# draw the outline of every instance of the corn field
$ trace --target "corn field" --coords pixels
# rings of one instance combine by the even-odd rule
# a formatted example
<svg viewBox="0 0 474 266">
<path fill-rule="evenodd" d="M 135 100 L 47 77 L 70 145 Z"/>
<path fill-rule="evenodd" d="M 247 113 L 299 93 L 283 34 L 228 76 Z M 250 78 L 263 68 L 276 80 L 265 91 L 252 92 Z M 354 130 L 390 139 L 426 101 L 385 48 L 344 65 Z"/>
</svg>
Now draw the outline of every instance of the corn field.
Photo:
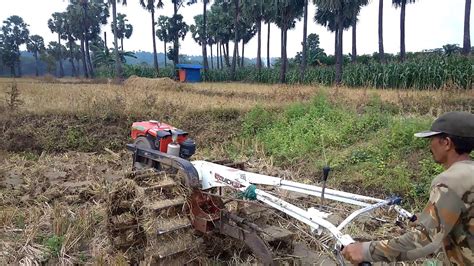
<svg viewBox="0 0 474 266">
<path fill-rule="evenodd" d="M 373 62 L 365 64 L 355 64 L 347 63 L 344 67 L 342 81 L 343 85 L 350 87 L 360 87 L 406 89 L 437 89 L 447 86 L 462 89 L 472 89 L 474 81 L 474 57 L 450 56 L 428 56 L 424 55 L 402 63 L 395 61 L 384 64 Z M 310 84 L 333 85 L 335 77 L 335 66 L 329 66 L 311 67 L 307 69 L 304 80 L 300 83 L 300 74 L 298 66 L 289 68 L 287 75 L 287 84 Z M 279 68 L 262 68 L 260 72 L 253 66 L 242 68 L 237 68 L 235 82 L 257 83 L 274 84 L 279 82 Z M 135 65 L 126 65 L 125 72 L 125 77 L 135 76 L 152 78 L 161 77 L 175 78 L 175 74 L 172 68 L 160 68 L 159 74 L 151 67 Z M 230 69 L 210 69 L 201 77 L 207 82 L 223 82 L 232 81 Z M 100 72 L 100 76 L 113 77 L 113 70 Z"/>
</svg>

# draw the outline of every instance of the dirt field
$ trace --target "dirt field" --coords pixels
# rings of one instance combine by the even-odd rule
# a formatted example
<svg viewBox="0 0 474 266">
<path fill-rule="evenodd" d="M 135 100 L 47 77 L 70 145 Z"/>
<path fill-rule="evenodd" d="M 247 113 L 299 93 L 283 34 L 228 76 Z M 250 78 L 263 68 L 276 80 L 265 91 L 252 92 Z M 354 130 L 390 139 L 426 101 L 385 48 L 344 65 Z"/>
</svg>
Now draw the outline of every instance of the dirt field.
<svg viewBox="0 0 474 266">
<path fill-rule="evenodd" d="M 13 102 L 10 95 L 13 80 L 0 78 L 0 95 L 6 99 L 0 103 L 0 128 L 2 135 L 0 146 L 0 244 L 0 264 L 70 264 L 125 265 L 136 260 L 130 252 L 119 252 L 111 245 L 107 228 L 107 201 L 114 184 L 131 170 L 131 155 L 124 151 L 124 144 L 130 142 L 129 129 L 131 122 L 150 119 L 163 120 L 188 131 L 197 141 L 199 150 L 194 159 L 214 160 L 229 156 L 225 143 L 235 141 L 242 120 L 248 110 L 257 105 L 278 110 L 291 103 L 310 101 L 315 94 L 324 90 L 334 101 L 342 102 L 355 108 L 366 105 L 372 95 L 377 95 L 384 101 L 404 108 L 406 115 L 421 114 L 438 115 L 445 107 L 455 104 L 469 111 L 474 97 L 474 91 L 407 91 L 287 86 L 278 86 L 224 83 L 178 84 L 168 79 L 154 80 L 132 77 L 122 85 L 72 80 L 48 80 L 23 79 L 15 80 L 19 91 L 18 104 L 9 106 L 7 102 Z M 281 263 L 294 264 L 317 263 L 323 265 L 332 264 L 334 258 L 324 240 L 304 233 L 307 228 L 287 217 L 268 211 L 266 215 L 273 225 L 286 228 L 295 233 L 295 251 L 279 255 Z M 238 245 L 229 244 L 232 249 L 225 250 L 219 249 L 194 257 L 192 262 L 204 264 L 234 263 L 256 263 L 255 258 Z M 392 236 L 403 232 L 397 226 L 370 219 L 363 219 L 349 228 L 347 232 L 363 239 L 373 239 Z M 303 180 L 307 177 L 294 169 L 280 169 L 261 153 L 251 156 L 233 159 L 246 161 L 247 168 L 260 173 Z M 331 204 L 337 220 L 348 215 L 350 208 Z M 295 199 L 302 205 L 316 204 L 320 202 L 299 196 Z M 389 220 L 393 218 L 392 212 L 379 212 L 379 216 Z M 284 198 L 296 196 L 283 194 Z"/>
</svg>

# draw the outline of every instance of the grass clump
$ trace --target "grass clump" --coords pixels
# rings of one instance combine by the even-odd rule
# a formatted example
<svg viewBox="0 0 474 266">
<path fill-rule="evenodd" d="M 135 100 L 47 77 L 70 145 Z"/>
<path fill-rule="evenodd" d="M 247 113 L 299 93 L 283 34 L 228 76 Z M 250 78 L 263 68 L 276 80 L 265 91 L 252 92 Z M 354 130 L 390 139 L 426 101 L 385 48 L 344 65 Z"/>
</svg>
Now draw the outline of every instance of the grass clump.
<svg viewBox="0 0 474 266">
<path fill-rule="evenodd" d="M 297 103 L 289 106 L 281 112 L 272 115 L 261 107 L 254 108 L 246 116 L 243 124 L 244 138 L 253 138 L 262 145 L 266 155 L 274 158 L 277 164 L 287 167 L 305 165 L 308 173 L 319 173 L 323 165 L 330 164 L 335 172 L 331 181 L 333 186 L 350 186 L 354 192 L 358 188 L 369 194 L 382 197 L 394 194 L 402 196 L 410 202 L 424 202 L 428 195 L 431 179 L 442 170 L 431 159 L 426 141 L 415 138 L 414 133 L 428 128 L 433 118 L 426 116 L 402 116 L 395 105 L 387 105 L 378 97 L 374 96 L 361 108 L 353 108 L 330 100 L 327 94 L 321 93 L 316 95 L 310 103 L 306 104 Z"/>
<path fill-rule="evenodd" d="M 47 248 L 50 253 L 51 256 L 57 258 L 59 258 L 62 246 L 63 246 L 64 238 L 63 236 L 52 235 L 49 237 L 44 239 L 43 245 Z"/>
</svg>

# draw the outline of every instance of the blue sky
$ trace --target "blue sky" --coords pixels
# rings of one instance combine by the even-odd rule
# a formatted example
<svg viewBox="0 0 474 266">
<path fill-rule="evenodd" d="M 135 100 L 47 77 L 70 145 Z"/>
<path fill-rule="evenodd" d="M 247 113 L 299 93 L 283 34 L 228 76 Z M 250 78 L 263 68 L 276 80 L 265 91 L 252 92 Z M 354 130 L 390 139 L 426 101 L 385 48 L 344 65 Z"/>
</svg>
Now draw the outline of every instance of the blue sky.
<svg viewBox="0 0 474 266">
<path fill-rule="evenodd" d="M 406 51 L 419 51 L 425 49 L 436 48 L 448 43 L 462 45 L 465 0 L 419 0 L 415 3 L 407 5 L 406 18 Z M 68 3 L 67 0 L 18 0 L 14 1 L 3 1 L 0 11 L 0 21 L 11 15 L 21 15 L 29 26 L 31 34 L 38 34 L 44 36 L 46 43 L 57 39 L 48 29 L 47 22 L 53 12 L 64 11 Z M 134 32 L 130 40 L 124 40 L 125 50 L 135 50 L 152 51 L 150 16 L 139 4 L 139 0 L 128 0 L 129 4 L 125 7 L 119 6 L 119 12 L 126 12 L 129 21 L 134 27 Z M 363 8 L 359 18 L 357 43 L 359 54 L 370 54 L 378 50 L 377 22 L 378 18 L 378 0 L 372 0 L 369 5 Z M 386 52 L 395 53 L 399 52 L 399 40 L 400 36 L 399 27 L 400 10 L 393 7 L 390 0 L 384 0 L 384 44 Z M 310 17 L 308 27 L 308 33 L 316 33 L 320 35 L 321 47 L 331 55 L 334 51 L 334 35 L 321 26 L 313 23 L 315 8 L 312 4 L 309 10 Z M 298 22 L 295 29 L 288 32 L 288 55 L 292 57 L 301 50 L 302 30 L 302 22 Z M 181 53 L 196 55 L 201 54 L 201 49 L 192 39 L 190 33 L 181 44 Z M 280 32 L 276 26 L 271 26 L 271 57 L 280 57 Z M 181 8 L 179 12 L 183 15 L 187 24 L 192 24 L 194 16 L 202 12 L 201 4 Z M 245 53 L 246 57 L 256 57 L 257 44 L 256 36 L 246 47 Z M 344 31 L 344 53 L 351 53 L 351 31 Z M 157 11 L 158 15 L 172 16 L 172 6 L 171 1 L 165 1 L 165 8 Z M 262 38 L 264 44 L 262 52 L 266 56 L 266 27 L 263 27 Z M 473 30 L 474 26 L 474 15 L 471 15 L 471 39 L 474 44 Z M 157 40 L 157 51 L 163 51 L 163 44 Z M 108 31 L 109 36 L 112 36 L 110 32 L 110 24 L 103 28 Z M 109 47 L 113 38 L 109 38 Z"/>
</svg>

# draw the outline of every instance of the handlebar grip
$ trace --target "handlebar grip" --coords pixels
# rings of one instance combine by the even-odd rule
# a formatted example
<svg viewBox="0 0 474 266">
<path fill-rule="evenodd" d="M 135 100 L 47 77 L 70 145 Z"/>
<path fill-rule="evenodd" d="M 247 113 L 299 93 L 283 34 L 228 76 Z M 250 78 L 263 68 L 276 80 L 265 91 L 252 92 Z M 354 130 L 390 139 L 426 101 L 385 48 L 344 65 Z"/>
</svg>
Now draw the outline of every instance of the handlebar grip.
<svg viewBox="0 0 474 266">
<path fill-rule="evenodd" d="M 373 265 L 369 262 L 363 262 L 358 264 L 360 266 L 371 266 Z"/>
</svg>

